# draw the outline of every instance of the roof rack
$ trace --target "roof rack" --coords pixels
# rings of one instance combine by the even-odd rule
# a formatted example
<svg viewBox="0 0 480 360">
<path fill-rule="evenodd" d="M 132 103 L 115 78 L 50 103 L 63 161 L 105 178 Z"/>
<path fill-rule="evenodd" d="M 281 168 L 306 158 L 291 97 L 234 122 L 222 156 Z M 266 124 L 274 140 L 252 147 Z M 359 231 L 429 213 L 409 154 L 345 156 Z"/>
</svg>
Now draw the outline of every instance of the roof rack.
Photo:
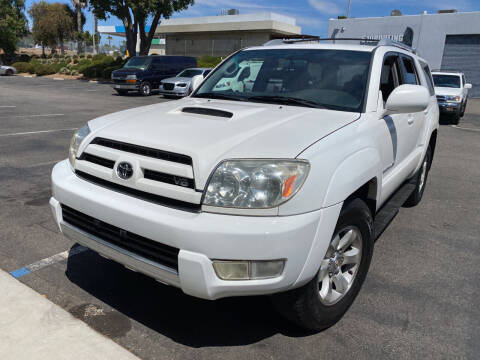
<svg viewBox="0 0 480 360">
<path fill-rule="evenodd" d="M 430 71 L 433 72 L 446 72 L 459 73 L 463 73 L 463 71 L 456 69 L 434 69 Z"/>
<path fill-rule="evenodd" d="M 272 40 L 264 44 L 264 46 L 272 45 L 287 44 L 294 44 L 304 42 L 317 41 L 315 42 L 326 41 L 359 41 L 361 45 L 391 46 L 397 47 L 411 52 L 416 53 L 415 49 L 403 43 L 395 41 L 388 39 L 380 39 L 358 38 L 323 38 L 316 36 L 306 36 L 302 38 L 294 37 L 296 38 L 288 38 L 278 39 Z"/>
</svg>

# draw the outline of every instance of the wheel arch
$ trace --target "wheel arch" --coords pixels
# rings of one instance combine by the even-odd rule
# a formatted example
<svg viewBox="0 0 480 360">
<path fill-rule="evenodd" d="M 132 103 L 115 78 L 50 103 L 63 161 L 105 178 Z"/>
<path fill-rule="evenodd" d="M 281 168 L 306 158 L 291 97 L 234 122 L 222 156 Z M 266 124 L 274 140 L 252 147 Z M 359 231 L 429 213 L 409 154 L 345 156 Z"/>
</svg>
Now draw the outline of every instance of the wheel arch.
<svg viewBox="0 0 480 360">
<path fill-rule="evenodd" d="M 434 157 L 437 139 L 438 130 L 436 129 L 435 128 L 430 136 L 429 143 L 429 145 L 431 149 L 431 159 L 429 164 L 429 168 L 430 170 Z"/>
</svg>

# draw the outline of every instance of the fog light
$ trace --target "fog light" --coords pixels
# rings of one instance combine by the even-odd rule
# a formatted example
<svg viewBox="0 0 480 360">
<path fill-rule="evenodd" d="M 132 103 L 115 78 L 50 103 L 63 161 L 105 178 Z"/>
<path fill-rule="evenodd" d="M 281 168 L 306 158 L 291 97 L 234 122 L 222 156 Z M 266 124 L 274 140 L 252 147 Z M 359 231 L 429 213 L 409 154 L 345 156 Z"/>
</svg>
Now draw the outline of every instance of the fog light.
<svg viewBox="0 0 480 360">
<path fill-rule="evenodd" d="M 224 280 L 246 280 L 265 279 L 277 277 L 281 275 L 284 268 L 285 260 L 270 260 L 248 261 L 227 261 L 215 260 L 213 262 L 213 266 L 218 277 Z"/>
</svg>

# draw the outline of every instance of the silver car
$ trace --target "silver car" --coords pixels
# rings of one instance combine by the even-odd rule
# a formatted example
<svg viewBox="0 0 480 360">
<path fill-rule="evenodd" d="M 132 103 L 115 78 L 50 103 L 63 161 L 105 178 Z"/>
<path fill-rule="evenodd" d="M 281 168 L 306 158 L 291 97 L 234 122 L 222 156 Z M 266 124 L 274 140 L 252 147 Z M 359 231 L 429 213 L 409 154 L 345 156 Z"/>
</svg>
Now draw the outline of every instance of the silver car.
<svg viewBox="0 0 480 360">
<path fill-rule="evenodd" d="M 182 97 L 189 95 L 191 88 L 191 81 L 194 76 L 199 75 L 206 77 L 208 73 L 213 69 L 210 68 L 187 68 L 181 72 L 175 77 L 164 79 L 160 82 L 159 89 L 159 93 L 165 95 L 169 96 Z"/>
<path fill-rule="evenodd" d="M 13 75 L 17 73 L 17 71 L 14 67 L 10 66 L 3 65 L 3 64 L 0 60 L 0 75 L 4 75 L 8 76 Z"/>
</svg>

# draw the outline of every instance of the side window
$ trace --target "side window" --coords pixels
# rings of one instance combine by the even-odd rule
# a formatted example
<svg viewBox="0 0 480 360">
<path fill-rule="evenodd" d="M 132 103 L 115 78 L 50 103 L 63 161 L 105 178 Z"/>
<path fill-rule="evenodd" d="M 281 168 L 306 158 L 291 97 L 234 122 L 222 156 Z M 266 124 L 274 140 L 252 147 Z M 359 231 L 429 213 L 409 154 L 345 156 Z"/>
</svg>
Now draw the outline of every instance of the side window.
<svg viewBox="0 0 480 360">
<path fill-rule="evenodd" d="M 152 61 L 152 68 L 153 72 L 158 72 L 162 71 L 162 67 L 161 60 L 158 58 L 154 58 Z"/>
<path fill-rule="evenodd" d="M 204 72 L 203 76 L 206 77 L 211 71 L 212 70 L 208 70 L 204 71 Z"/>
<path fill-rule="evenodd" d="M 434 86 L 429 67 L 427 64 L 421 63 L 422 68 L 426 79 L 426 84 L 428 89 L 431 96 L 435 95 L 435 93 Z"/>
<path fill-rule="evenodd" d="M 385 58 L 384 63 L 382 67 L 382 70 L 380 82 L 380 90 L 382 93 L 383 100 L 385 103 L 391 93 L 396 87 L 400 85 L 400 79 L 398 69 L 398 56 L 394 55 L 390 55 Z"/>
<path fill-rule="evenodd" d="M 413 61 L 414 60 L 409 57 L 402 56 L 402 59 L 404 71 L 404 83 L 407 84 L 418 85 L 419 83 L 418 77 L 417 75 L 415 66 Z"/>
<path fill-rule="evenodd" d="M 466 83 L 465 77 L 466 76 L 462 75 L 462 81 L 463 85 L 462 86 L 464 87 Z"/>
</svg>

